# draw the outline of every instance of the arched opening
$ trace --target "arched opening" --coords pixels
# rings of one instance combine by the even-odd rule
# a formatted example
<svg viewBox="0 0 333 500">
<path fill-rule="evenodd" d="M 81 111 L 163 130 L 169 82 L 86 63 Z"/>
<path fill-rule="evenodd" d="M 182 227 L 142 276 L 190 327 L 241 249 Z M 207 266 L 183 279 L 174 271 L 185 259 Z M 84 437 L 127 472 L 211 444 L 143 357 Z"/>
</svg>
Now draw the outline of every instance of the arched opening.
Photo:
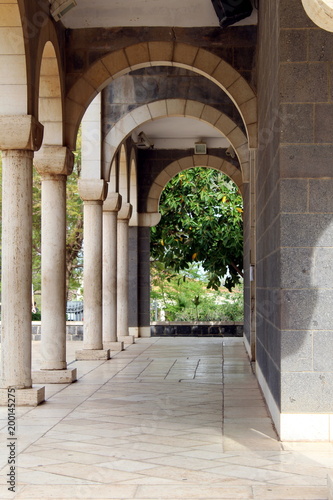
<svg viewBox="0 0 333 500">
<path fill-rule="evenodd" d="M 105 151 L 105 160 L 104 165 L 106 169 L 109 169 L 113 156 L 122 142 L 134 129 L 138 129 L 139 126 L 165 118 L 180 117 L 187 117 L 210 125 L 228 140 L 232 147 L 241 165 L 242 177 L 245 182 L 249 181 L 250 176 L 249 167 L 249 148 L 247 139 L 244 133 L 237 124 L 226 115 L 213 107 L 199 102 L 187 99 L 167 99 L 169 100 L 157 101 L 143 105 L 130 112 L 117 122 L 104 139 Z M 109 174 L 109 170 L 106 170 L 103 174 L 107 180 Z"/>
<path fill-rule="evenodd" d="M 44 48 L 41 63 L 40 74 L 39 97 L 39 119 L 44 127 L 43 145 L 63 145 L 63 128 L 62 109 L 61 88 L 58 63 L 54 47 L 51 42 L 47 42 Z"/>
<path fill-rule="evenodd" d="M 159 202 L 161 222 L 151 230 L 151 319 L 181 323 L 185 321 L 196 323 L 196 328 L 186 325 L 186 334 L 198 334 L 198 320 L 200 324 L 200 336 L 204 332 L 217 337 L 222 332 L 222 326 L 218 325 L 215 330 L 201 322 L 243 322 L 243 200 L 238 187 L 229 177 L 216 168 L 198 167 L 184 170 L 173 177 L 164 187 Z M 185 334 L 183 327 L 174 325 L 169 331 L 172 335 Z M 241 334 L 240 325 L 231 325 L 230 330 L 233 335 Z M 162 326 L 155 323 L 153 331 Z"/>
<path fill-rule="evenodd" d="M 22 24 L 19 8 L 17 1 L 9 2 L 2 0 L 0 3 L 2 20 L 0 28 L 0 35 L 1 39 L 0 50 L 0 115 L 24 115 L 28 113 L 28 93 L 26 63 L 26 52 L 23 33 Z"/>
<path fill-rule="evenodd" d="M 91 101 L 111 80 L 134 70 L 150 66 L 172 66 L 184 68 L 206 77 L 220 87 L 231 99 L 241 114 L 246 130 L 250 147 L 257 147 L 257 101 L 254 91 L 242 76 L 230 65 L 219 57 L 203 49 L 182 43 L 166 42 L 149 42 L 133 45 L 106 55 L 88 68 L 86 72 L 72 86 L 67 94 L 66 105 L 66 139 L 71 145 L 75 139 L 77 129 L 85 110 Z M 154 114 L 149 117 L 154 119 Z"/>
</svg>

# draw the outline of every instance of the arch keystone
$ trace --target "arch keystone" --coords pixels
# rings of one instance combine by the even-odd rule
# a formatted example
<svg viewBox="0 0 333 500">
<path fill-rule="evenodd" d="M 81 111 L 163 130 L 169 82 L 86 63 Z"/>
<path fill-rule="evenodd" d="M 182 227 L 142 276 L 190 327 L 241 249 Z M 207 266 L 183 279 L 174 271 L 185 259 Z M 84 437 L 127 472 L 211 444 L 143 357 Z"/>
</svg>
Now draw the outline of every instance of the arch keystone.
<svg viewBox="0 0 333 500">
<path fill-rule="evenodd" d="M 167 101 L 167 109 L 168 115 L 179 116 L 185 116 L 185 112 L 186 100 L 182 99 L 171 99 Z"/>
<path fill-rule="evenodd" d="M 164 64 L 169 61 L 172 66 L 173 51 L 174 49 L 172 42 L 164 42 L 156 41 L 154 42 L 148 42 L 148 47 L 150 56 L 150 60 L 151 60 L 158 64 L 160 62 Z"/>
<path fill-rule="evenodd" d="M 193 158 L 193 162 L 195 167 L 205 166 L 208 164 L 208 160 L 209 156 L 207 155 L 194 155 Z"/>
<path fill-rule="evenodd" d="M 166 101 L 164 100 L 159 100 L 161 101 L 156 101 L 148 104 L 148 106 L 152 119 L 164 117 L 168 115 Z"/>
</svg>

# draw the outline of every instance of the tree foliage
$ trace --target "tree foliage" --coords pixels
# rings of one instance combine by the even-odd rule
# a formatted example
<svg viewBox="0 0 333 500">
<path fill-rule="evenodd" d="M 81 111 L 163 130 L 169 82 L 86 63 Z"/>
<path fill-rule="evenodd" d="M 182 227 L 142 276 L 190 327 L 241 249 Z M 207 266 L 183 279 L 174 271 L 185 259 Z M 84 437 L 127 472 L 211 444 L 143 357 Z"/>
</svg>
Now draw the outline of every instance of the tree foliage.
<svg viewBox="0 0 333 500">
<path fill-rule="evenodd" d="M 242 276 L 243 262 L 243 245 L 242 198 L 236 185 L 224 174 L 215 170 L 204 168 L 193 168 L 179 174 L 171 180 L 163 191 L 160 202 L 160 212 L 162 216 L 159 224 L 151 230 L 151 253 L 153 260 L 159 261 L 176 272 L 187 268 L 192 261 L 200 262 L 203 268 L 209 275 L 208 287 L 216 289 L 224 282 L 224 286 L 230 290 L 239 282 Z"/>
<path fill-rule="evenodd" d="M 156 263 L 152 270 L 151 277 L 151 321 L 243 321 L 243 289 L 242 285 L 237 285 L 231 293 L 224 288 L 220 288 L 216 291 L 211 289 L 207 290 L 207 281 L 198 263 L 192 263 L 187 270 L 181 271 L 180 275 L 176 275 L 169 270 L 164 268 L 162 263 Z"/>
</svg>

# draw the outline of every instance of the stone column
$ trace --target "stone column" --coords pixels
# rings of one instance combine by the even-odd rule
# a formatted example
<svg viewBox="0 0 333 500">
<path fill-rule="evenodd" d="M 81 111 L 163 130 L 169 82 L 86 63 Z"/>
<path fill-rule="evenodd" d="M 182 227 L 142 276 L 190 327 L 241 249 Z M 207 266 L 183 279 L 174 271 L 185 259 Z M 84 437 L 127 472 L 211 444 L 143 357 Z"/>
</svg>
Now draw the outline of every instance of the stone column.
<svg viewBox="0 0 333 500">
<path fill-rule="evenodd" d="M 138 217 L 138 295 L 139 299 L 138 304 L 138 331 L 139 337 L 150 337 L 151 334 L 150 329 L 150 228 L 158 224 L 161 217 L 161 213 L 139 213 Z"/>
<path fill-rule="evenodd" d="M 129 267 L 128 236 L 129 221 L 132 211 L 132 206 L 126 202 L 118 213 L 118 231 L 117 254 L 117 335 L 118 341 L 122 341 L 126 344 L 130 344 L 134 342 L 134 337 L 129 335 L 128 320 L 128 314 L 129 302 L 128 297 L 129 275 L 128 277 Z"/>
<path fill-rule="evenodd" d="M 7 388 L 15 388 L 16 405 L 35 406 L 45 399 L 44 387 L 36 389 L 32 387 L 31 368 L 31 301 L 32 279 L 32 171 L 33 151 L 39 148 L 42 140 L 43 128 L 32 116 L 0 116 L 0 147 L 3 151 L 2 160 L 2 182 L 3 186 L 2 211 L 2 322 L 1 326 L 2 346 L 1 358 L 2 374 L 0 397 L 0 404 L 3 406 L 8 404 Z"/>
<path fill-rule="evenodd" d="M 107 193 L 107 185 L 104 180 L 92 179 L 81 179 L 79 182 L 79 193 L 84 202 L 84 341 L 83 350 L 76 352 L 76 360 L 104 359 L 105 360 L 110 358 L 110 350 L 103 350 L 102 329 L 102 206 Z"/>
<path fill-rule="evenodd" d="M 121 351 L 123 348 L 123 342 L 117 342 L 117 218 L 118 212 L 121 206 L 121 197 L 118 193 L 112 192 L 108 196 L 104 202 L 103 207 L 103 347 L 112 351 Z"/>
<path fill-rule="evenodd" d="M 76 369 L 67 370 L 66 353 L 66 182 L 67 176 L 72 172 L 73 164 L 73 155 L 67 148 L 60 146 L 45 146 L 37 153 L 34 164 L 41 176 L 42 182 L 42 235 L 41 239 L 42 255 L 42 292 L 41 325 L 41 348 L 42 356 L 41 371 L 33 373 L 33 383 L 70 383 L 76 380 Z"/>
</svg>

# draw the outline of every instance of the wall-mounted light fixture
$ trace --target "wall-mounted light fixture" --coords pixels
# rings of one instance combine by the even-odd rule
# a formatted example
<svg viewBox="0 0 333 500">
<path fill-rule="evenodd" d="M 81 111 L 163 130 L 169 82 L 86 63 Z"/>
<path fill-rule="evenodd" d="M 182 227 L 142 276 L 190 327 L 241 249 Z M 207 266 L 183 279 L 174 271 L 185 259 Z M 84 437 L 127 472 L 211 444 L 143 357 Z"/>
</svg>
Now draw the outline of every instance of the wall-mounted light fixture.
<svg viewBox="0 0 333 500">
<path fill-rule="evenodd" d="M 205 143 L 201 141 L 200 142 L 196 142 L 194 146 L 194 154 L 207 154 L 207 148 L 206 143 Z"/>
<path fill-rule="evenodd" d="M 136 146 L 140 149 L 151 149 L 155 146 L 154 145 L 149 138 L 145 135 L 143 131 L 139 133 L 137 137 L 138 139 L 137 143 L 136 141 Z"/>
<path fill-rule="evenodd" d="M 55 0 L 51 2 L 50 11 L 51 14 L 55 21 L 59 21 L 67 12 L 77 5 L 76 1 L 74 0 Z"/>
<path fill-rule="evenodd" d="M 226 155 L 232 157 L 230 158 L 235 158 L 236 156 L 236 154 L 232 146 L 231 145 L 227 148 L 226 153 Z"/>
</svg>

